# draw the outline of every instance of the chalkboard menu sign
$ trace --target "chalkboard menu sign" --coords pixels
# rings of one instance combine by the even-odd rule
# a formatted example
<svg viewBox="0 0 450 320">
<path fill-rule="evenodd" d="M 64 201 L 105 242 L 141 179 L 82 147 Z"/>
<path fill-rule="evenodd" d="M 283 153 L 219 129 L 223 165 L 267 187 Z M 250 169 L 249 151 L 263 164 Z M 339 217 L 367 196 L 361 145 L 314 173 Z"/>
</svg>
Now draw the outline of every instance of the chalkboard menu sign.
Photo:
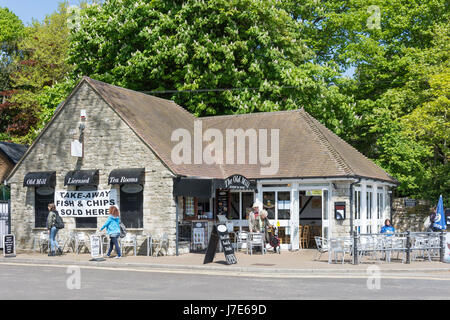
<svg viewBox="0 0 450 320">
<path fill-rule="evenodd" d="M 229 190 L 217 190 L 216 196 L 217 202 L 217 215 L 228 215 L 229 209 Z"/>
<path fill-rule="evenodd" d="M 4 257 L 14 257 L 16 256 L 15 251 L 15 239 L 14 235 L 10 234 L 11 235 L 5 235 L 4 238 L 4 246 L 3 253 Z"/>
<path fill-rule="evenodd" d="M 219 226 L 214 226 L 212 231 L 204 261 L 204 264 L 212 262 L 214 258 L 217 248 L 220 239 L 223 248 L 226 261 L 228 265 L 237 263 L 237 260 L 234 254 L 234 250 L 231 243 L 227 229 L 226 225 L 222 224 L 217 225 Z"/>
</svg>

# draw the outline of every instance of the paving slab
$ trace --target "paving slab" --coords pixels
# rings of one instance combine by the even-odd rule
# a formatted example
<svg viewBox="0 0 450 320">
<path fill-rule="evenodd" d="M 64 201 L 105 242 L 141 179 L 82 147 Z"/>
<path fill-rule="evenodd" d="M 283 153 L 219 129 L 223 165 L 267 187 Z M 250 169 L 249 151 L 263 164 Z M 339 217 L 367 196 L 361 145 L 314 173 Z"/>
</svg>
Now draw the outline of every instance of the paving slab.
<svg viewBox="0 0 450 320">
<path fill-rule="evenodd" d="M 241 252 L 236 252 L 237 264 L 227 266 L 223 253 L 217 253 L 213 262 L 208 264 L 203 264 L 204 254 L 198 253 L 192 253 L 175 256 L 163 256 L 155 257 L 126 255 L 120 259 L 108 258 L 101 262 L 89 261 L 93 258 L 87 253 L 80 254 L 66 253 L 61 256 L 50 257 L 46 254 L 42 253 L 19 252 L 16 257 L 6 258 L 1 256 L 0 263 L 21 263 L 55 265 L 73 265 L 118 268 L 128 268 L 170 270 L 211 270 L 223 272 L 252 272 L 279 274 L 324 274 L 328 273 L 357 274 L 366 274 L 369 266 L 377 266 L 381 272 L 388 273 L 408 272 L 413 273 L 420 273 L 441 272 L 450 274 L 450 264 L 443 263 L 436 261 L 420 260 L 407 264 L 395 259 L 389 262 L 364 259 L 359 265 L 352 265 L 349 257 L 345 259 L 344 264 L 338 263 L 328 264 L 328 254 L 323 254 L 319 260 L 315 260 L 317 256 L 317 251 L 313 249 L 304 249 L 295 252 L 286 251 L 279 254 L 270 252 L 266 254 L 256 253 L 252 255 Z"/>
</svg>

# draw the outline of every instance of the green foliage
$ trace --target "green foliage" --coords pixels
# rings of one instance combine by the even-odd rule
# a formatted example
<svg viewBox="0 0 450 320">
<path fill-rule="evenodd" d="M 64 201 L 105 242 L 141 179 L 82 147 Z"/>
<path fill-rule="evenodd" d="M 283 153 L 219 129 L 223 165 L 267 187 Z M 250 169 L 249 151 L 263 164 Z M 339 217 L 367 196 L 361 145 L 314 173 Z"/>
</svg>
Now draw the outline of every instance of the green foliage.
<svg viewBox="0 0 450 320">
<path fill-rule="evenodd" d="M 139 91 L 190 90 L 238 88 L 240 89 L 191 93 L 161 94 L 163 98 L 172 99 L 198 116 L 284 110 L 303 107 L 333 130 L 342 133 L 342 125 L 351 126 L 353 119 L 350 98 L 342 93 L 338 84 L 340 74 L 333 63 L 320 65 L 312 62 L 315 53 L 306 46 L 302 33 L 303 25 L 292 19 L 286 11 L 276 7 L 277 1 L 241 0 L 183 1 L 152 1 L 110 0 L 101 5 L 94 5 L 82 10 L 79 28 L 73 31 L 69 61 L 74 64 L 74 73 L 86 75 L 107 82 Z"/>
<path fill-rule="evenodd" d="M 14 58 L 18 53 L 17 43 L 23 35 L 24 31 L 24 27 L 20 19 L 13 13 L 6 8 L 0 8 L 0 92 L 10 89 L 10 76 L 14 69 L 12 65 L 12 62 Z M 0 104 L 4 103 L 0 100 Z"/>
<path fill-rule="evenodd" d="M 14 142 L 30 144 L 51 116 L 52 111 L 59 103 L 61 99 L 61 93 L 68 94 L 68 83 L 67 76 L 72 68 L 66 62 L 69 43 L 69 30 L 67 24 L 67 3 L 61 3 L 57 12 L 46 17 L 43 22 L 33 21 L 32 25 L 26 28 L 25 37 L 17 44 L 23 55 L 15 60 L 17 70 L 13 74 L 13 86 L 15 93 L 8 99 L 12 115 L 11 122 L 7 130 Z"/>
</svg>

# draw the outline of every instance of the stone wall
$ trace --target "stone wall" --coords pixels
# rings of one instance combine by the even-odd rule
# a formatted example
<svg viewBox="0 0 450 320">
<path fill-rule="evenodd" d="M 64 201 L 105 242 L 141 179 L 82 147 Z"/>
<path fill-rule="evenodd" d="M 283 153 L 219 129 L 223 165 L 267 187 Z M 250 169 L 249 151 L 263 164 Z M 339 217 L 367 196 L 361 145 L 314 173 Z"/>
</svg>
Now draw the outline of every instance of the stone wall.
<svg viewBox="0 0 450 320">
<path fill-rule="evenodd" d="M 94 91 L 85 81 L 67 102 L 62 111 L 58 114 L 21 164 L 11 180 L 11 191 L 12 231 L 16 236 L 18 249 L 31 249 L 33 245 L 33 234 L 46 230 L 42 228 L 35 228 L 34 187 L 22 187 L 23 180 L 26 173 L 34 171 L 56 171 L 57 178 L 56 185 L 56 190 L 69 190 L 64 185 L 64 178 L 68 171 L 73 170 L 99 169 L 99 182 L 98 189 L 107 189 L 120 187 L 108 185 L 108 175 L 113 169 L 145 167 L 145 175 L 143 214 L 144 218 L 143 229 L 132 229 L 127 231 L 138 235 L 138 245 L 141 253 L 146 253 L 146 241 L 142 234 L 148 233 L 154 236 L 164 232 L 169 233 L 169 254 L 175 254 L 175 220 L 176 208 L 172 193 L 173 187 L 172 174 L 168 169 L 101 97 Z M 87 116 L 84 133 L 84 158 L 71 157 L 71 140 L 80 138 L 80 112 L 82 108 L 86 110 Z M 60 231 L 59 236 L 66 237 L 70 231 L 76 230 L 75 223 L 76 218 L 64 217 L 66 227 Z M 101 227 L 107 218 L 100 216 L 97 220 L 97 228 Z"/>
<path fill-rule="evenodd" d="M 418 200 L 415 207 L 405 207 L 405 198 L 394 198 L 393 201 L 392 219 L 392 223 L 395 228 L 397 232 L 416 231 L 426 231 L 424 226 L 424 222 L 428 215 L 432 206 L 430 202 L 422 200 Z"/>
</svg>

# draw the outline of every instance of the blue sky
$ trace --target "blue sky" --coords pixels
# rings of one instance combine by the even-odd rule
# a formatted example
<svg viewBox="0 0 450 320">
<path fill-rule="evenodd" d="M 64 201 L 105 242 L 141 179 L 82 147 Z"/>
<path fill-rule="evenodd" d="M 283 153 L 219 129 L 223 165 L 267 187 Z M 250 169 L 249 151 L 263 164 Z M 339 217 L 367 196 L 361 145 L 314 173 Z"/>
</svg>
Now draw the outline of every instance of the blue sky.
<svg viewBox="0 0 450 320">
<path fill-rule="evenodd" d="M 61 1 L 55 0 L 0 0 L 0 7 L 6 7 L 16 14 L 23 22 L 26 25 L 30 24 L 33 18 L 42 21 L 47 14 L 50 14 L 57 10 L 58 4 Z M 72 5 L 76 5 L 80 2 L 77 0 L 71 0 L 68 2 Z"/>
</svg>

